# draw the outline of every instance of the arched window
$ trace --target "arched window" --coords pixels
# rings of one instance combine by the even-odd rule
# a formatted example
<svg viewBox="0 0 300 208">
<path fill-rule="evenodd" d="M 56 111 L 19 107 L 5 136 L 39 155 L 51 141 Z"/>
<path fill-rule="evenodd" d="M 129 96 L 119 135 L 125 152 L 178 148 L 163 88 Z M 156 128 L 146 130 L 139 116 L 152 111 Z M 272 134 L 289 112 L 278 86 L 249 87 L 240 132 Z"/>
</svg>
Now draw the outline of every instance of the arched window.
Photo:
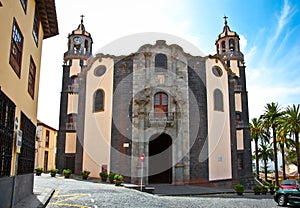
<svg viewBox="0 0 300 208">
<path fill-rule="evenodd" d="M 235 51 L 235 44 L 234 39 L 230 39 L 229 42 L 229 47 L 230 51 Z"/>
<path fill-rule="evenodd" d="M 214 100 L 214 110 L 217 111 L 224 111 L 223 104 L 223 95 L 221 91 L 222 90 L 217 89 L 213 91 L 215 92 L 213 94 Z"/>
<path fill-rule="evenodd" d="M 103 111 L 104 111 L 104 91 L 102 89 L 98 89 L 94 94 L 94 112 Z"/>
<path fill-rule="evenodd" d="M 156 114 L 159 113 L 164 113 L 161 115 L 166 115 L 164 114 L 168 112 L 168 96 L 167 94 L 162 92 L 159 92 L 154 95 L 154 110 Z"/>
<path fill-rule="evenodd" d="M 158 54 L 155 57 L 155 71 L 158 72 L 166 71 L 168 67 L 167 66 L 167 56 L 164 54 L 160 54 L 162 53 Z"/>
<path fill-rule="evenodd" d="M 226 48 L 225 41 L 223 41 L 221 42 L 222 52 L 226 52 Z"/>
</svg>

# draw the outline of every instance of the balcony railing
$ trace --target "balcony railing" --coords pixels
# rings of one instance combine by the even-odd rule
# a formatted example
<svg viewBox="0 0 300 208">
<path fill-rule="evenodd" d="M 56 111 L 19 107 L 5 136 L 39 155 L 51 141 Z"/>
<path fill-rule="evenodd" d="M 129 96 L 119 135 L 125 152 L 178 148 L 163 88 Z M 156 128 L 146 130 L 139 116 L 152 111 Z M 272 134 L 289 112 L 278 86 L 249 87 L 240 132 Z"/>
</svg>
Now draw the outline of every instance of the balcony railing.
<svg viewBox="0 0 300 208">
<path fill-rule="evenodd" d="M 227 60 L 234 59 L 243 60 L 244 58 L 244 56 L 241 52 L 237 51 L 229 51 L 227 52 L 221 52 L 221 54 L 220 54 L 223 58 L 223 59 Z"/>
<path fill-rule="evenodd" d="M 70 59 L 74 58 L 83 57 L 87 58 L 92 55 L 91 54 L 91 53 L 85 50 L 71 50 L 64 53 L 64 58 L 66 59 Z"/>
<path fill-rule="evenodd" d="M 176 113 L 174 112 L 150 112 L 148 113 L 149 123 L 151 125 L 162 125 L 173 126 L 174 124 Z"/>
<path fill-rule="evenodd" d="M 241 92 L 242 90 L 242 86 L 240 85 L 235 85 L 234 88 L 234 92 Z"/>
<path fill-rule="evenodd" d="M 71 131 L 75 131 L 76 129 L 76 123 L 72 122 L 74 123 L 66 123 L 66 130 Z"/>
<path fill-rule="evenodd" d="M 77 84 L 71 84 L 73 85 L 68 85 L 68 92 L 73 93 L 78 93 L 79 91 L 79 85 Z"/>
<path fill-rule="evenodd" d="M 236 129 L 242 129 L 250 127 L 248 126 L 250 125 L 246 122 L 242 121 L 236 121 Z"/>
</svg>

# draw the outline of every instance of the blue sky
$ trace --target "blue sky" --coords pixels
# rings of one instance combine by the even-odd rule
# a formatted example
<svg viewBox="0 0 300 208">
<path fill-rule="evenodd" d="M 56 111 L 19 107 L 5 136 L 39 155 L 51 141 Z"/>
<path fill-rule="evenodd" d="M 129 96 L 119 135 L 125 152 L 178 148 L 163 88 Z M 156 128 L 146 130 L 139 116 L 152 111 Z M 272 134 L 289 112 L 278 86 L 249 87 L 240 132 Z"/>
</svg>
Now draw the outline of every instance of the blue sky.
<svg viewBox="0 0 300 208">
<path fill-rule="evenodd" d="M 92 35 L 94 41 L 93 52 L 97 51 L 110 42 L 127 35 L 144 32 L 157 32 L 173 34 L 192 43 L 206 55 L 215 53 L 215 40 L 222 31 L 224 23 L 223 15 L 228 16 L 228 23 L 231 29 L 240 35 L 240 43 L 245 57 L 249 102 L 250 118 L 256 117 L 263 113 L 265 104 L 269 102 L 277 102 L 283 106 L 300 103 L 300 49 L 300 0 L 294 0 L 254 0 L 250 1 L 228 0 L 167 0 L 163 1 L 159 0 L 148 1 L 132 0 L 124 1 L 112 0 L 108 1 L 96 0 L 66 0 L 62 1 L 56 0 L 57 12 L 60 36 L 44 40 L 41 73 L 38 118 L 49 125 L 58 128 L 59 110 L 63 58 L 63 54 L 67 49 L 67 34 L 78 27 L 81 13 L 85 15 L 84 23 L 87 29 Z"/>
</svg>

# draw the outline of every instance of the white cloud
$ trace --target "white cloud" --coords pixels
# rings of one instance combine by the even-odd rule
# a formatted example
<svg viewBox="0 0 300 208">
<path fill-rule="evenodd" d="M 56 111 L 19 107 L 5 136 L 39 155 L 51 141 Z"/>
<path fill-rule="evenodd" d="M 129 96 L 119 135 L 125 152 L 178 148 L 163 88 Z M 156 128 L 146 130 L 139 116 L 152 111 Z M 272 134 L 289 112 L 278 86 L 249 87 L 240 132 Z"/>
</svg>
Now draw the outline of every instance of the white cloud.
<svg viewBox="0 0 300 208">
<path fill-rule="evenodd" d="M 247 44 L 247 40 L 244 35 L 239 35 L 240 39 L 240 49 L 241 51 L 245 51 Z"/>
</svg>

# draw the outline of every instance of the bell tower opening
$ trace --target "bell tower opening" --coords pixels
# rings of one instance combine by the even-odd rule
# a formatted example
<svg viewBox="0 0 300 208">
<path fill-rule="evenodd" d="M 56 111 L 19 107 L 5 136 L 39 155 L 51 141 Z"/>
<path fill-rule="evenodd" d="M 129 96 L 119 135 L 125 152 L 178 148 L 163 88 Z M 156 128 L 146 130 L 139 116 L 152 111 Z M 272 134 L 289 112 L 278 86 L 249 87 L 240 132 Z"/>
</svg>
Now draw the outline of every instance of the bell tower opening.
<svg viewBox="0 0 300 208">
<path fill-rule="evenodd" d="M 152 137 L 149 143 L 149 175 L 148 173 L 149 179 L 148 177 L 149 184 L 157 184 L 166 183 L 171 184 L 172 182 L 172 139 L 169 135 L 165 134 L 160 134 L 162 135 Z"/>
</svg>

